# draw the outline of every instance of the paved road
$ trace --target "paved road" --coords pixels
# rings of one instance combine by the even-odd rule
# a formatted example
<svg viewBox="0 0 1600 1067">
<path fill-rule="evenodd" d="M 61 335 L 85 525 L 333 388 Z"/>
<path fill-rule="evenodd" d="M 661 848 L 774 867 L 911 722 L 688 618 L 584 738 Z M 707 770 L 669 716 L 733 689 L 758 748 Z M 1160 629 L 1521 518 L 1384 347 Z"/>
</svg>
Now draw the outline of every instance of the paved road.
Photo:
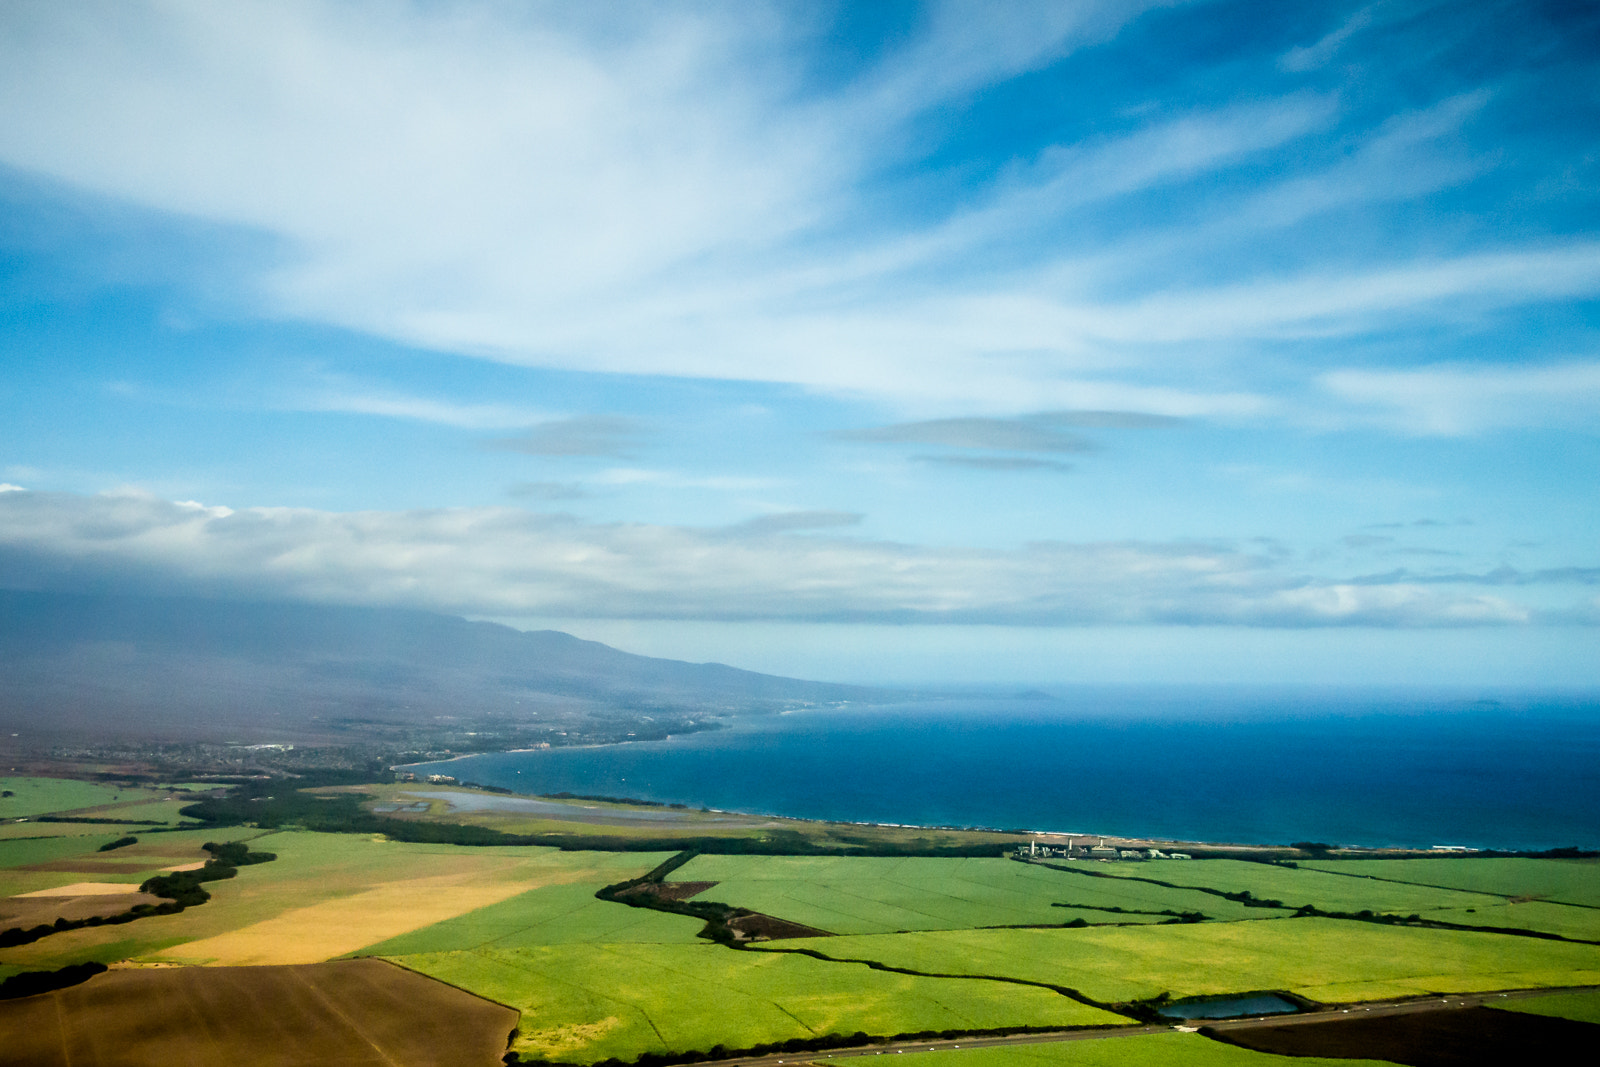
<svg viewBox="0 0 1600 1067">
<path fill-rule="evenodd" d="M 1303 1013 L 1256 1016 L 1227 1020 L 1194 1020 L 1188 1023 L 1121 1027 L 1092 1030 L 1073 1030 L 1018 1035 L 904 1042 L 812 1053 L 794 1053 L 718 1061 L 719 1067 L 788 1067 L 837 1059 L 903 1054 L 907 1052 L 952 1051 L 1018 1045 L 1099 1040 L 1194 1030 L 1204 1024 L 1221 1031 L 1409 1014 L 1475 1007 L 1507 1000 L 1532 998 L 1562 993 L 1594 991 L 1598 986 L 1569 987 L 1480 993 L 1369 1002 L 1345 1008 Z"/>
</svg>

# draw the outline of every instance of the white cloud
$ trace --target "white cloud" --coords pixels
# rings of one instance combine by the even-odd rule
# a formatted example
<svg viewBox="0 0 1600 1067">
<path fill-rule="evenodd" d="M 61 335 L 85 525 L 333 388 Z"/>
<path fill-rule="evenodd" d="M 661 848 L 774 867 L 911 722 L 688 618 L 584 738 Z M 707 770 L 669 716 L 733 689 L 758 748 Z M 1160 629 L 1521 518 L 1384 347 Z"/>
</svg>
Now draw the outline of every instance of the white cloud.
<svg viewBox="0 0 1600 1067">
<path fill-rule="evenodd" d="M 322 393 L 302 398 L 292 405 L 299 410 L 354 413 L 427 422 L 467 429 L 504 429 L 529 425 L 545 417 L 544 413 L 505 404 L 469 404 L 392 392 L 370 392 Z"/>
<path fill-rule="evenodd" d="M 1414 370 L 1345 369 L 1323 375 L 1318 382 L 1327 391 L 1368 414 L 1367 418 L 1415 435 L 1455 436 L 1508 427 L 1551 424 L 1584 427 L 1600 426 L 1600 361 L 1581 361 L 1550 365 L 1480 364 L 1439 364 Z"/>
<path fill-rule="evenodd" d="M 937 108 L 1110 39 L 1161 2 L 1099 2 L 930 5 L 913 33 L 846 84 L 817 89 L 794 48 L 815 15 L 785 4 L 536 5 L 110 0 L 89 4 L 16 3 L 0 7 L 0 161 L 94 193 L 272 236 L 280 248 L 257 293 L 263 313 L 325 322 L 436 349 L 538 366 L 796 383 L 824 391 L 889 398 L 910 414 L 1001 413 L 1050 407 L 1135 409 L 1174 415 L 1258 416 L 1274 410 L 1247 364 L 1258 345 L 1304 338 L 1342 337 L 1600 293 L 1600 246 L 1583 240 L 1329 264 L 1310 246 L 1239 257 L 1198 284 L 1161 281 L 1186 240 L 1214 247 L 1220 219 L 1254 235 L 1342 204 L 1417 196 L 1472 175 L 1484 164 L 1448 142 L 1490 97 L 1472 90 L 1353 133 L 1349 153 L 1306 176 L 1296 145 L 1349 119 L 1337 95 L 1267 93 L 1176 113 L 1158 105 L 1145 123 L 1046 147 L 963 190 L 930 220 L 881 220 L 866 191 L 916 158 L 917 125 Z M 345 390 L 311 403 L 474 428 L 516 424 L 512 409 Z M 1129 209 L 1109 232 L 1075 224 L 1082 212 L 1214 175 L 1216 188 L 1166 219 Z M 1270 153 L 1292 177 L 1255 198 L 1226 187 L 1226 172 Z M 1364 24 L 1371 8 L 1286 64 L 1301 68 L 1327 58 Z M 1211 341 L 1234 347 L 1232 364 L 1194 369 L 1193 349 Z"/>
<path fill-rule="evenodd" d="M 1384 5 L 1373 4 L 1354 13 L 1340 26 L 1312 45 L 1293 48 L 1279 58 L 1279 67 L 1286 71 L 1301 72 L 1315 69 L 1327 64 L 1343 45 L 1352 37 L 1373 23 L 1373 14 Z"/>
<path fill-rule="evenodd" d="M 1009 550 L 915 546 L 831 535 L 827 528 L 853 525 L 856 515 L 802 512 L 714 530 L 638 524 L 601 524 L 504 508 L 342 513 L 282 508 L 238 509 L 167 501 L 134 492 L 88 497 L 38 492 L 0 494 L 0 582 L 42 583 L 67 574 L 72 582 L 275 596 L 341 603 L 407 605 L 476 615 L 816 622 L 985 623 L 1050 626 L 1106 624 L 1435 627 L 1529 622 L 1535 613 L 1504 598 L 1413 581 L 1355 583 L 1307 578 L 1281 551 L 1210 542 L 1040 543 Z"/>
<path fill-rule="evenodd" d="M 650 485 L 668 488 L 701 489 L 716 491 L 739 492 L 757 491 L 779 487 L 784 483 L 779 479 L 733 476 L 691 476 L 675 471 L 638 468 L 608 468 L 589 479 L 589 484 L 609 486 Z"/>
</svg>

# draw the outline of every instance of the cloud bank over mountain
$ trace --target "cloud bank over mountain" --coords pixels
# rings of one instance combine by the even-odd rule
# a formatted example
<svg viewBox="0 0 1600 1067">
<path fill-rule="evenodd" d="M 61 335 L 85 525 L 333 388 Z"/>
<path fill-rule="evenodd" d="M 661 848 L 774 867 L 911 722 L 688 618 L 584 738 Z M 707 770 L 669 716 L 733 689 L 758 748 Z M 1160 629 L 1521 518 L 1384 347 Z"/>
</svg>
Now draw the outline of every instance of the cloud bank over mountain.
<svg viewBox="0 0 1600 1067">
<path fill-rule="evenodd" d="M 921 547 L 837 535 L 860 516 L 803 513 L 713 530 L 638 524 L 598 524 L 505 508 L 350 513 L 274 508 L 230 509 L 132 494 L 89 497 L 17 492 L 0 496 L 0 539 L 7 582 L 70 581 L 111 588 L 275 596 L 323 602 L 416 607 L 483 616 L 1081 626 L 1111 624 L 1433 627 L 1526 624 L 1552 614 L 1512 599 L 1511 587 L 1547 585 L 1591 594 L 1600 581 L 1600 568 L 1482 575 L 1404 570 L 1386 576 L 1336 576 L 1270 542 L 1043 542 L 1007 550 Z"/>
</svg>

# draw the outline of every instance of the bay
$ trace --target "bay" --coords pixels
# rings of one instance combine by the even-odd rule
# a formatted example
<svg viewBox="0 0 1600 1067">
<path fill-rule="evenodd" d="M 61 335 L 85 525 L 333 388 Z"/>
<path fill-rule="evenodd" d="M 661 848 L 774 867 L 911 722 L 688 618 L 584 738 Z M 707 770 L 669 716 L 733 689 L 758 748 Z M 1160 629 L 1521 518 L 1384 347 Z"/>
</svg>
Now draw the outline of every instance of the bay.
<svg viewBox="0 0 1600 1067">
<path fill-rule="evenodd" d="M 481 755 L 413 768 L 531 794 L 563 792 L 627 797 L 717 809 L 825 820 L 1111 834 L 1213 842 L 1280 844 L 1304 840 L 1373 847 L 1446 845 L 1523 850 L 1600 846 L 1600 694 L 1194 688 L 1063 690 L 1047 698 L 984 695 L 871 708 L 820 708 L 742 719 L 730 728 L 647 743 Z"/>
</svg>

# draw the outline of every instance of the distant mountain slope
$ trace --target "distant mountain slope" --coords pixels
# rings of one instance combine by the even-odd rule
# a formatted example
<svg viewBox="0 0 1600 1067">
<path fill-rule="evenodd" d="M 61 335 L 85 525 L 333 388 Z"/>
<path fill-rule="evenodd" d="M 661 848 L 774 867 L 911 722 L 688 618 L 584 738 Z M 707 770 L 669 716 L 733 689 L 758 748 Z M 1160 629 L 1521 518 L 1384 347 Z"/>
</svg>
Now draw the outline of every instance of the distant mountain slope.
<svg viewBox="0 0 1600 1067">
<path fill-rule="evenodd" d="M 0 727 L 76 734 L 203 735 L 208 733 L 298 735 L 311 726 L 346 719 L 425 724 L 447 718 L 640 715 L 653 709 L 730 714 L 819 702 L 884 700 L 888 692 L 769 676 L 717 664 L 697 664 L 635 655 L 556 631 L 530 632 L 423 611 L 192 599 L 0 591 Z"/>
</svg>

